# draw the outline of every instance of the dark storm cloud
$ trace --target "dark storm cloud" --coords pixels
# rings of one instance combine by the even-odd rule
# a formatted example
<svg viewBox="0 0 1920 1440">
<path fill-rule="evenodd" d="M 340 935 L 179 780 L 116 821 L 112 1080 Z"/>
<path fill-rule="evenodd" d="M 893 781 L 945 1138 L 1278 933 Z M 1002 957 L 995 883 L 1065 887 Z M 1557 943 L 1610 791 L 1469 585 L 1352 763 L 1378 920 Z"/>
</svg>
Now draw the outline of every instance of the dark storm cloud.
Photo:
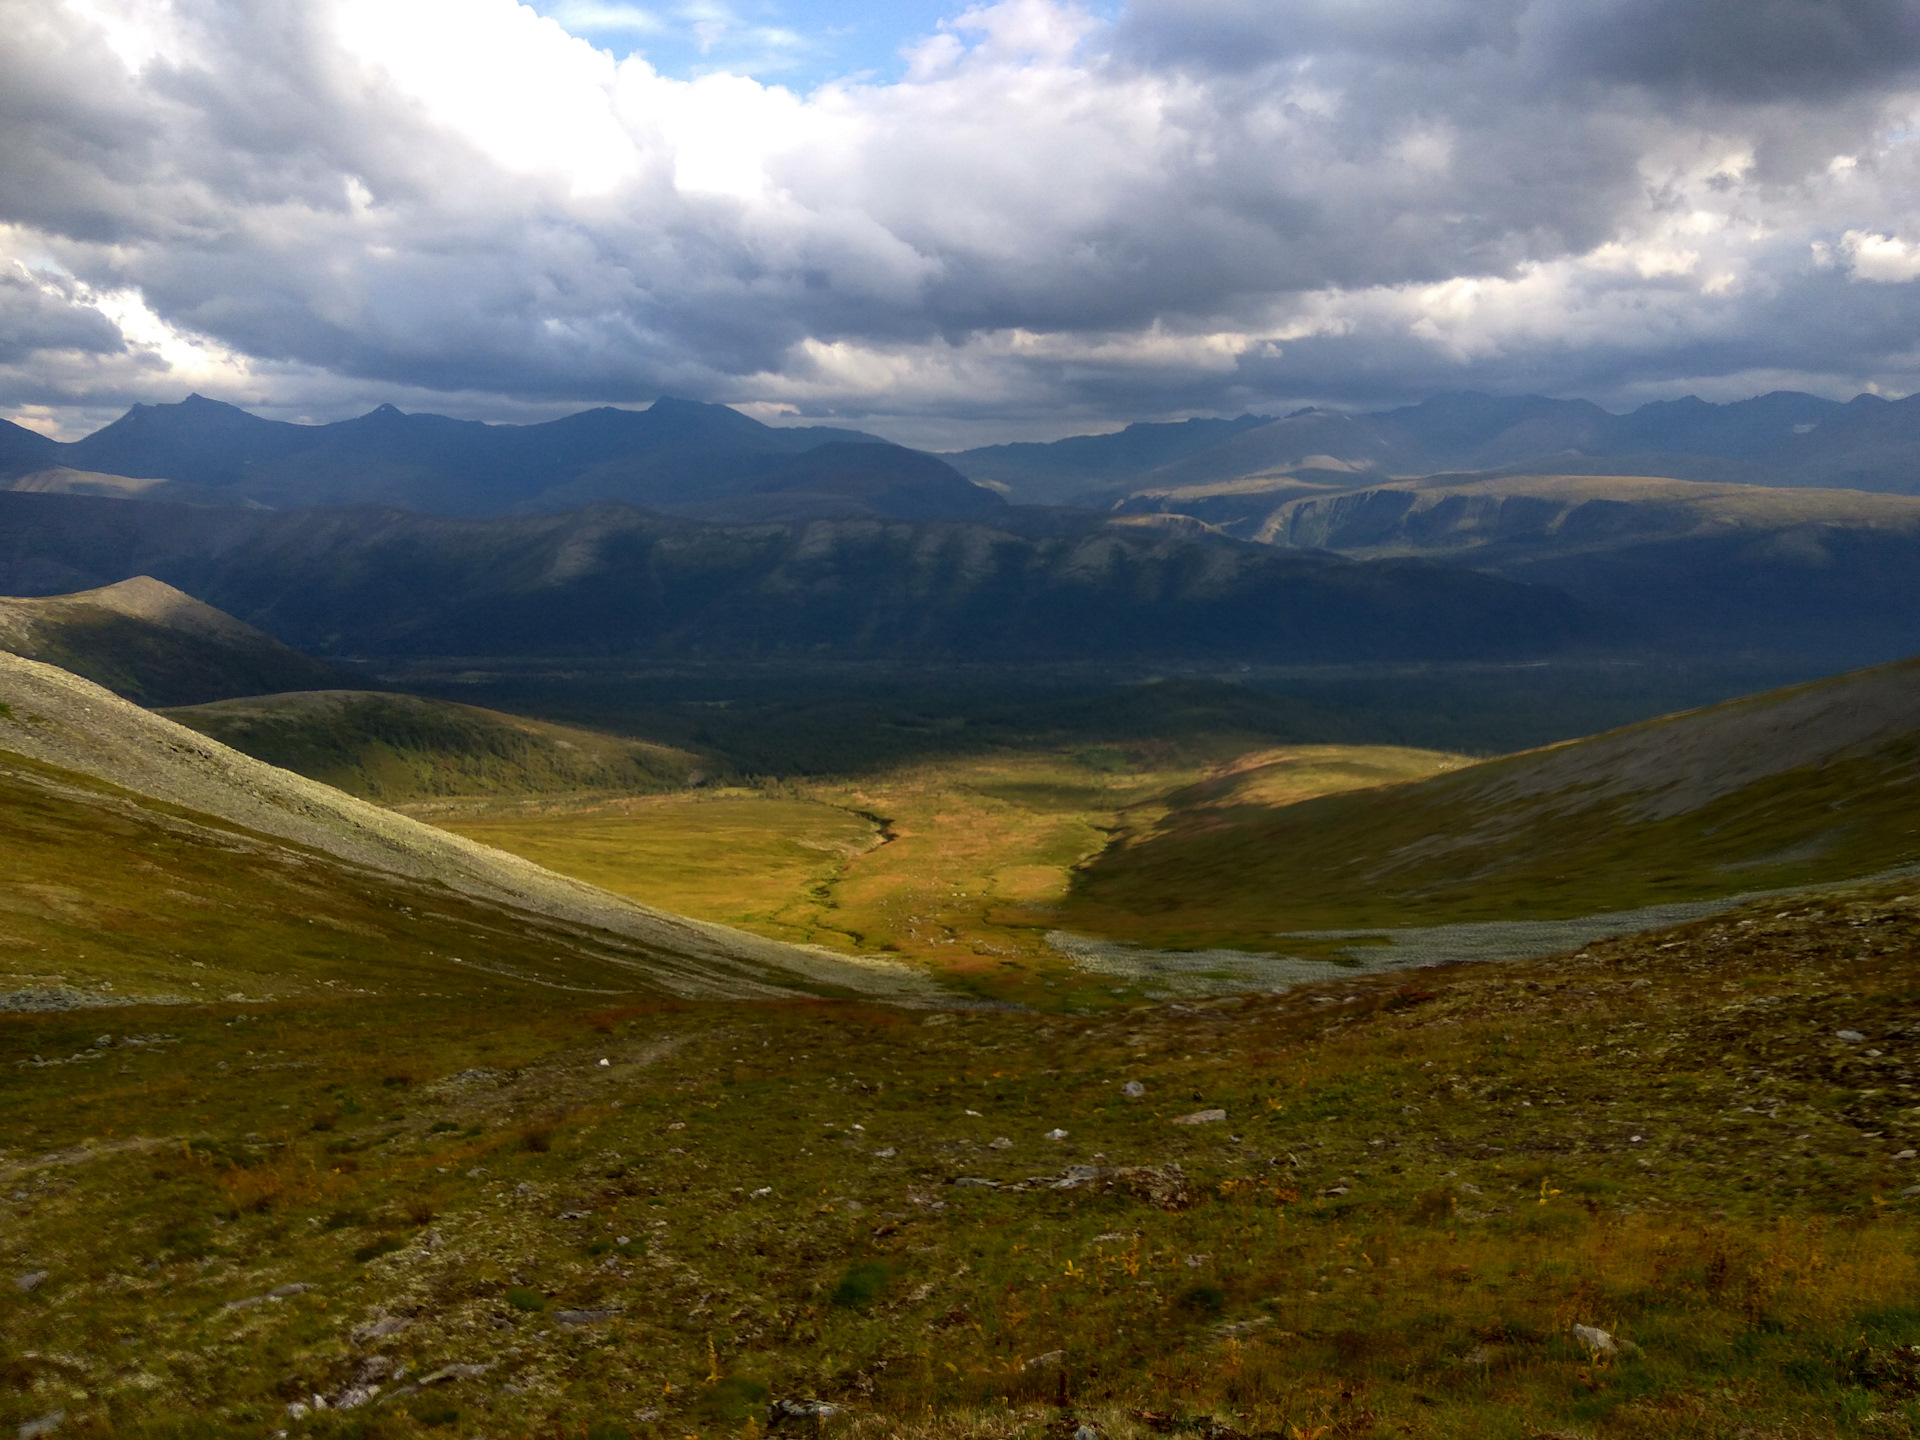
<svg viewBox="0 0 1920 1440">
<path fill-rule="evenodd" d="M 1610 4 L 1567 4 L 1543 13 L 1540 37 L 1552 59 L 1569 72 L 1641 85 L 1656 90 L 1768 103 L 1791 99 L 1823 99 L 1906 78 L 1920 63 L 1920 7 L 1905 0 L 1616 0 Z"/>
<path fill-rule="evenodd" d="M 1919 4 L 1573 0 L 1138 0 L 1111 28 L 1048 0 L 1014 0 L 967 15 L 916 54 L 908 80 L 793 96 L 725 76 L 686 85 L 598 54 L 505 0 L 95 0 L 110 24 L 49 0 L 0 0 L 0 234 L 15 280 L 0 292 L 0 400 L 172 398 L 191 385 L 270 405 L 354 406 L 399 390 L 459 395 L 464 405 L 643 400 L 667 391 L 893 421 L 903 435 L 952 423 L 1234 408 L 1289 397 L 1360 401 L 1464 384 L 1621 396 L 1640 386 L 1789 370 L 1832 389 L 1916 370 L 1906 245 L 1920 243 L 1911 84 Z"/>
</svg>

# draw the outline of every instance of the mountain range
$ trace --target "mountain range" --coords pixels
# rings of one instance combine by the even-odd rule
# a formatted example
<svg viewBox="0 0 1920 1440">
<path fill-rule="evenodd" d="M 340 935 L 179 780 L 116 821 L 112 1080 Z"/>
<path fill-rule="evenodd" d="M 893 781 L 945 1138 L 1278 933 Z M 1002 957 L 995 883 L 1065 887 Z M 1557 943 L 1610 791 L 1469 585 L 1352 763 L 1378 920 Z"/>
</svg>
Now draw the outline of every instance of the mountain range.
<svg viewBox="0 0 1920 1440">
<path fill-rule="evenodd" d="M 1017 501 L 1106 505 L 1130 492 L 1280 476 L 1364 484 L 1447 471 L 1618 474 L 1920 494 L 1920 396 L 1892 402 L 1867 393 L 1843 403 L 1797 392 L 1776 392 L 1720 406 L 1692 397 L 1648 404 L 1618 416 L 1586 401 L 1460 393 L 1441 395 L 1412 406 L 1367 415 L 1308 409 L 1280 418 L 1245 415 L 1235 420 L 1133 425 L 1115 434 L 980 448 L 945 457 L 975 481 L 1001 483 Z"/>
<path fill-rule="evenodd" d="M 1864 665 L 1920 646 L 1920 402 L 1778 393 L 1723 406 L 1688 398 L 1614 415 L 1584 401 L 1456 394 L 1373 415 L 1319 411 L 1131 426 L 1117 433 L 932 456 L 847 429 L 768 426 L 726 407 L 664 397 L 645 410 L 601 408 L 538 425 L 492 425 L 382 408 L 329 426 L 273 422 L 205 397 L 138 407 L 87 438 L 64 445 L 17 426 L 0 427 L 0 592 L 52 596 L 151 574 L 215 604 L 299 648 L 330 654 L 479 653 L 1087 659 L 1174 657 L 1282 662 L 1538 655 L 1593 641 L 1668 654 L 1791 652 Z"/>
<path fill-rule="evenodd" d="M 941 460 L 855 431 L 817 427 L 771 428 L 727 407 L 665 398 L 643 411 L 603 407 L 538 425 L 494 425 L 402 411 L 388 404 L 358 418 L 326 425 L 300 425 L 263 418 L 195 394 L 175 405 L 136 405 L 118 420 L 79 441 L 63 444 L 2 421 L 0 432 L 0 478 L 20 490 L 104 494 L 283 509 L 370 502 L 447 515 L 561 511 L 599 500 L 620 500 L 665 512 L 744 521 L 871 513 L 901 518 L 981 518 L 1005 505 L 994 492 L 971 484 Z"/>
</svg>

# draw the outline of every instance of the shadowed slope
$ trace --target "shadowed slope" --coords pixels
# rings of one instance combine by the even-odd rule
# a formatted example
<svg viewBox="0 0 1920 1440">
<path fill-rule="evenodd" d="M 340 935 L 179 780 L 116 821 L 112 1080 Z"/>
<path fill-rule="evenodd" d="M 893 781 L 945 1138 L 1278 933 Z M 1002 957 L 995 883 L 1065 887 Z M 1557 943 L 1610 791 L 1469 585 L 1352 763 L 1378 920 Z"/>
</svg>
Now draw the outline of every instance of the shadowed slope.
<svg viewBox="0 0 1920 1440">
<path fill-rule="evenodd" d="M 61 667 L 138 702 L 150 705 L 191 704 L 239 695 L 338 686 L 345 674 L 166 584 L 143 575 L 104 587 L 74 594 L 35 598 L 0 597 L 0 649 Z"/>
<path fill-rule="evenodd" d="M 704 762 L 689 752 L 446 701 L 352 690 L 326 690 L 256 696 L 170 710 L 167 717 L 251 756 L 389 807 L 450 797 L 544 795 L 574 792 L 652 793 L 683 788 L 700 776 Z"/>
</svg>

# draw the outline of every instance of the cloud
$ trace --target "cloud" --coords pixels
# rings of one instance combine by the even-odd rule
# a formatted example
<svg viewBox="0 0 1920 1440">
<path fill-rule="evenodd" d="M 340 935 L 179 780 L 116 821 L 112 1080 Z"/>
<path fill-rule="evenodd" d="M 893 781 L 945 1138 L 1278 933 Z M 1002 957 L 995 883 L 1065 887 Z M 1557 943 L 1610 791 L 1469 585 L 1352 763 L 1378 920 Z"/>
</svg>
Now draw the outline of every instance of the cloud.
<svg viewBox="0 0 1920 1440">
<path fill-rule="evenodd" d="M 1860 230 L 1848 230 L 1842 238 L 1842 247 L 1849 260 L 1854 279 L 1887 283 L 1904 283 L 1920 278 L 1920 245 L 1893 237 Z"/>
<path fill-rule="evenodd" d="M 1920 389 L 1914 345 L 1920 226 L 1919 4 L 1882 0 L 1749 0 L 1734 12 L 1708 0 L 1137 0 L 1110 22 L 1064 0 L 1012 0 L 962 9 L 912 47 L 901 81 L 844 80 L 805 93 L 722 72 L 677 80 L 570 34 L 688 23 L 684 10 L 582 2 L 546 16 L 501 0 L 0 0 L 0 410 L 67 406 L 76 417 L 198 388 L 289 414 L 331 413 L 401 396 L 422 407 L 504 416 L 675 393 L 844 417 L 908 439 L 953 439 L 1315 400 L 1364 404 L 1468 385 L 1631 399 L 1783 375 L 1832 392 Z"/>
</svg>

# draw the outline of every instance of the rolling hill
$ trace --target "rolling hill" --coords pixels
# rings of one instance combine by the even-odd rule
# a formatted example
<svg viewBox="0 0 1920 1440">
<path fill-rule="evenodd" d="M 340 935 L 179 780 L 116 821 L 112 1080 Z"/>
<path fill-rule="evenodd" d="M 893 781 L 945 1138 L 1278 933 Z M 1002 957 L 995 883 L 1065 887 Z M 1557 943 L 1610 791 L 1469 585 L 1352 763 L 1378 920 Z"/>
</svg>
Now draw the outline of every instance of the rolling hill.
<svg viewBox="0 0 1920 1440">
<path fill-rule="evenodd" d="M 144 705 L 180 705 L 275 691 L 339 686 L 346 673 L 289 647 L 266 634 L 151 577 L 140 575 L 108 586 L 75 594 L 30 598 L 0 596 L 0 650 L 57 665 Z"/>
<path fill-rule="evenodd" d="M 50 665 L 0 654 L 0 779 L 7 789 L 5 861 L 36 929 L 60 940 L 13 938 L 11 947 L 103 956 L 80 989 L 153 994 L 186 980 L 209 979 L 255 992 L 316 984 L 296 963 L 306 946 L 234 949 L 211 919 L 247 909 L 250 886 L 282 894 L 280 915 L 250 915 L 248 928 L 284 934 L 317 924 L 367 981 L 400 957 L 444 970 L 445 953 L 422 950 L 422 929 L 466 936 L 467 962 L 532 983 L 683 996 L 762 997 L 821 991 L 924 998 L 936 992 L 914 972 L 883 962 L 859 962 L 676 916 L 563 877 L 250 758 Z M 229 863 L 244 878 L 211 901 L 202 886 L 176 886 L 171 865 L 215 876 Z M 212 947 L 225 957 L 217 974 L 200 978 L 184 953 L 206 948 L 208 931 L 223 937 Z M 339 918 L 370 906 L 390 922 Z M 34 877 L 42 871 L 67 875 L 65 882 Z M 323 924 L 308 901 L 336 919 Z"/>
<path fill-rule="evenodd" d="M 706 762 L 686 751 L 439 700 L 349 689 L 264 695 L 166 710 L 166 717 L 255 758 L 389 807 L 461 797 L 549 796 L 586 792 L 638 794 L 677 790 L 701 778 Z"/>
<path fill-rule="evenodd" d="M 1287 661 L 1532 656 L 1563 650 L 1601 629 L 1582 609 L 1556 593 L 1411 560 L 1365 564 L 1232 541 L 1185 519 L 1079 517 L 1025 534 L 998 525 L 864 520 L 719 527 L 602 503 L 567 515 L 457 519 L 367 508 L 276 513 L 65 496 L 0 493 L 0 577 L 27 571 L 95 584 L 139 573 L 155 575 L 307 651 L 355 655 L 674 655 L 692 658 L 869 657 L 1104 660 L 1165 656 Z"/>
<path fill-rule="evenodd" d="M 1920 864 L 1920 659 L 1667 717 L 1566 744 L 1485 761 L 1429 779 L 1290 804 L 1202 789 L 1172 799 L 1167 817 L 1146 831 L 1125 834 L 1084 869 L 1063 915 L 1067 929 L 1187 948 L 1226 945 L 1281 951 L 1292 932 L 1389 929 L 1494 921 L 1553 920 L 1852 879 Z"/>
</svg>

